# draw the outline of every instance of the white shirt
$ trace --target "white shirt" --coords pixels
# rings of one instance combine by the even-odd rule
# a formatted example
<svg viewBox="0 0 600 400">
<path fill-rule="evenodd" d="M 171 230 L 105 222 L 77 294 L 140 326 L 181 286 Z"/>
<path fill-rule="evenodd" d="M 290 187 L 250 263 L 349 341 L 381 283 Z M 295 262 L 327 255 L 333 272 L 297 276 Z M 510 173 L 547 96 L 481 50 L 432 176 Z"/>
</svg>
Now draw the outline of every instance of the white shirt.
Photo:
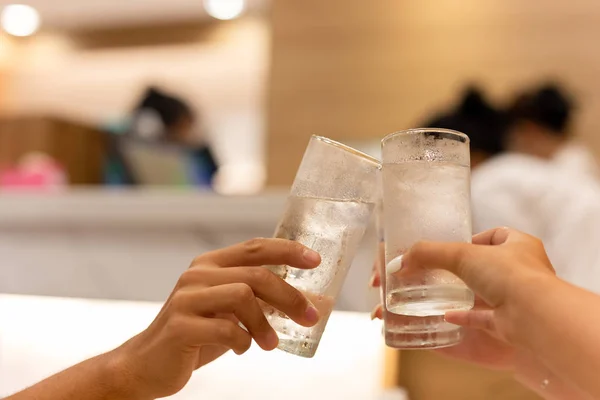
<svg viewBox="0 0 600 400">
<path fill-rule="evenodd" d="M 587 147 L 575 142 L 569 142 L 561 147 L 561 148 L 552 158 L 553 163 L 560 168 L 563 168 L 574 173 L 586 174 L 596 178 L 600 178 L 600 173 L 597 161 L 594 155 L 589 151 Z"/>
<path fill-rule="evenodd" d="M 600 185 L 596 180 L 582 174 L 575 174 L 555 164 L 526 155 L 508 154 L 495 157 L 474 170 L 472 176 L 472 200 L 474 233 L 500 226 L 509 226 L 541 238 L 551 261 L 560 277 L 578 286 L 600 293 Z"/>
</svg>

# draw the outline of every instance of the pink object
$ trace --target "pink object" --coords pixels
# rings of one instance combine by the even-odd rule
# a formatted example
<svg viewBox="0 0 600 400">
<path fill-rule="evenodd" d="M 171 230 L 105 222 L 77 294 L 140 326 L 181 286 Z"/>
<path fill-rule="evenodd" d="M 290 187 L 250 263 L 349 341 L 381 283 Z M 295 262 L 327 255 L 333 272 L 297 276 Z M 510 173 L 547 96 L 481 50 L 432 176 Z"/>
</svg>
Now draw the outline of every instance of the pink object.
<svg viewBox="0 0 600 400">
<path fill-rule="evenodd" d="M 54 188 L 66 186 L 67 182 L 66 175 L 60 165 L 51 158 L 43 154 L 32 154 L 24 157 L 17 166 L 0 172 L 0 185 L 3 189 L 12 188 Z"/>
</svg>

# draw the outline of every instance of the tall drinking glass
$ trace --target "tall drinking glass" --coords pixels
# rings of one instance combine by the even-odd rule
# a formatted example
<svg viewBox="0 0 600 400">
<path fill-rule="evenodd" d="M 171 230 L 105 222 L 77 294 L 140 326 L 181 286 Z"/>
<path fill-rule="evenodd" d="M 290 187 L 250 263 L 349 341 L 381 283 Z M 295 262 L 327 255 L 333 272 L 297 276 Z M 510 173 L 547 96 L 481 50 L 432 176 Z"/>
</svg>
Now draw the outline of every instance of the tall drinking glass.
<svg viewBox="0 0 600 400">
<path fill-rule="evenodd" d="M 444 317 L 440 315 L 428 316 L 412 316 L 395 314 L 387 310 L 385 291 L 386 286 L 384 232 L 383 223 L 384 219 L 383 210 L 383 204 L 381 200 L 376 210 L 376 226 L 379 239 L 376 262 L 376 268 L 379 273 L 381 282 L 380 291 L 383 313 L 383 333 L 386 345 L 393 348 L 404 349 L 427 349 L 445 347 L 458 343 L 462 338 L 463 332 L 462 327 L 445 322 Z"/>
<path fill-rule="evenodd" d="M 414 244 L 421 240 L 461 242 L 471 242 L 469 138 L 465 135 L 453 130 L 423 128 L 397 132 L 389 135 L 382 140 L 385 253 L 386 268 L 385 279 L 385 302 L 387 311 L 397 315 L 417 317 L 436 317 L 432 321 L 424 320 L 420 330 L 439 330 L 438 322 L 442 320 L 446 311 L 471 309 L 474 303 L 474 295 L 459 278 L 447 271 L 437 269 L 413 270 L 398 269 L 400 256 Z M 447 336 L 445 345 L 453 344 Z M 448 336 L 455 336 L 455 332 L 449 332 Z"/>
<path fill-rule="evenodd" d="M 378 160 L 342 144 L 323 137 L 312 136 L 294 181 L 284 214 L 275 232 L 275 237 L 297 241 L 320 253 L 323 262 L 314 270 L 303 270 L 284 265 L 267 267 L 287 282 L 304 293 L 319 311 L 321 318 L 318 324 L 312 327 L 300 326 L 276 309 L 266 306 L 265 311 L 267 318 L 279 337 L 279 349 L 304 357 L 314 356 L 331 312 L 353 259 L 367 227 L 378 197 L 377 182 L 381 167 Z"/>
</svg>

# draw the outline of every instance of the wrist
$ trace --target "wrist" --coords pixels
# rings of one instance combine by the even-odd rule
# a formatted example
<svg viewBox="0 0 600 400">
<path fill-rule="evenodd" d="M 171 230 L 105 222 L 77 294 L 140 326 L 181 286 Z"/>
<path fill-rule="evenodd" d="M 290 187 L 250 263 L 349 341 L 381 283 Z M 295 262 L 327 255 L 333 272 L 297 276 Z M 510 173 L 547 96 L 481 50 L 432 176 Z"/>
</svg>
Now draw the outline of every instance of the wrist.
<svg viewBox="0 0 600 400">
<path fill-rule="evenodd" d="M 531 340 L 535 340 L 536 330 L 536 317 L 539 313 L 540 304 L 539 300 L 545 298 L 548 293 L 552 293 L 555 288 L 561 281 L 557 279 L 555 275 L 537 272 L 533 273 L 524 274 L 515 279 L 513 285 L 509 288 L 504 306 L 504 311 L 499 315 L 505 328 L 506 338 L 509 343 L 517 348 L 530 350 Z"/>
<path fill-rule="evenodd" d="M 100 379 L 111 400 L 154 400 L 150 397 L 143 395 L 144 390 L 140 386 L 140 382 L 136 377 L 131 367 L 131 363 L 122 348 L 119 348 L 98 357 L 101 358 L 101 366 Z"/>
<path fill-rule="evenodd" d="M 515 362 L 514 379 L 537 394 L 544 399 L 563 400 L 591 400 L 594 398 L 574 385 L 553 372 L 548 368 L 536 357 L 531 352 L 525 351 L 517 351 Z"/>
<path fill-rule="evenodd" d="M 553 382 L 553 386 L 555 386 L 557 382 L 553 374 L 546 368 L 530 353 L 526 351 L 516 351 L 514 375 L 515 380 L 544 398 L 550 394 L 548 390 L 551 379 Z"/>
</svg>

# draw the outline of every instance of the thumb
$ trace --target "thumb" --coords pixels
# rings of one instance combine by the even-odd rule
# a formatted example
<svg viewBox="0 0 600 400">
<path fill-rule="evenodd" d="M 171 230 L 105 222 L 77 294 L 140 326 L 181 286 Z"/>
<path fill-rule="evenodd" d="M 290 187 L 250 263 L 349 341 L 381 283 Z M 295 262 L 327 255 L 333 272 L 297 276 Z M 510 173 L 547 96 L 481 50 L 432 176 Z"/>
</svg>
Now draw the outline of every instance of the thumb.
<svg viewBox="0 0 600 400">
<path fill-rule="evenodd" d="M 450 323 L 468 328 L 485 330 L 495 332 L 496 330 L 494 319 L 494 310 L 481 310 L 473 309 L 475 310 L 461 311 L 453 311 L 445 313 L 445 321 Z"/>
</svg>

